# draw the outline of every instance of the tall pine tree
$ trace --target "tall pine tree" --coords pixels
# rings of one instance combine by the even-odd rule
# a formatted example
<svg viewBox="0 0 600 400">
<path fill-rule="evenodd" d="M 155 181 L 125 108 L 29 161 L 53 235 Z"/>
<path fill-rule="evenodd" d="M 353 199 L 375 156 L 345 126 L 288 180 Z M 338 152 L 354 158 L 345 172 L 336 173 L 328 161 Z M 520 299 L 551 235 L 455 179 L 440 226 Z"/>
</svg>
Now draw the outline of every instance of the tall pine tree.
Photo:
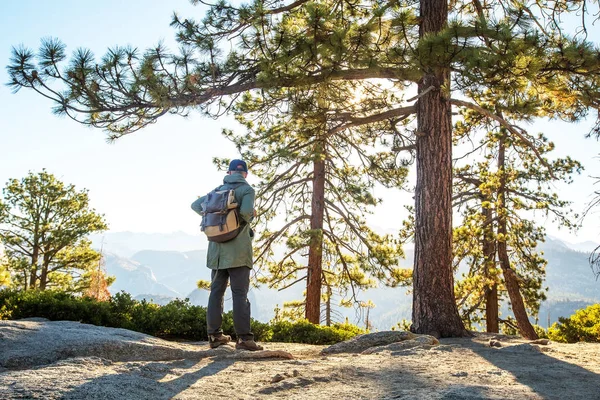
<svg viewBox="0 0 600 400">
<path fill-rule="evenodd" d="M 306 318 L 313 323 L 321 322 L 321 307 L 325 308 L 325 323 L 331 323 L 331 299 L 334 294 L 341 297 L 341 304 L 361 306 L 360 291 L 381 283 L 397 286 L 407 273 L 396 266 L 403 254 L 398 241 L 390 235 L 379 235 L 369 228 L 365 216 L 380 200 L 372 196 L 375 179 L 387 186 L 401 187 L 407 174 L 406 162 L 399 159 L 389 148 L 403 139 L 388 127 L 397 125 L 398 119 L 388 115 L 379 124 L 349 129 L 335 120 L 340 115 L 354 112 L 358 108 L 383 108 L 389 101 L 389 93 L 374 82 L 358 86 L 337 82 L 333 86 L 324 84 L 310 91 L 294 89 L 280 90 L 279 96 L 271 95 L 268 100 L 261 96 L 245 95 L 233 110 L 239 121 L 246 126 L 248 132 L 237 134 L 232 131 L 225 132 L 236 144 L 262 182 L 257 186 L 258 218 L 261 223 L 256 248 L 256 262 L 265 274 L 260 280 L 272 287 L 285 288 L 306 280 L 305 301 L 293 304 L 304 308 Z M 349 101 L 355 93 L 379 92 L 378 101 L 362 101 L 362 96 Z"/>
<path fill-rule="evenodd" d="M 0 201 L 0 244 L 4 245 L 6 256 L 6 265 L 12 276 L 12 284 L 21 289 L 36 289 L 43 290 L 51 288 L 82 293 L 90 286 L 92 274 L 100 259 L 100 254 L 91 248 L 91 241 L 85 238 L 91 233 L 100 232 L 108 228 L 102 215 L 98 214 L 90 206 L 87 190 L 78 191 L 73 185 L 65 185 L 45 170 L 37 174 L 31 173 L 20 180 L 10 179 L 3 191 L 3 197 Z"/>
<path fill-rule="evenodd" d="M 504 297 L 506 290 L 521 334 L 528 338 L 538 338 L 528 319 L 528 314 L 537 314 L 540 302 L 545 298 L 542 287 L 546 262 L 541 254 L 536 251 L 537 244 L 545 239 L 545 229 L 531 220 L 536 213 L 551 217 L 561 226 L 574 227 L 575 216 L 567 208 L 568 202 L 560 200 L 552 185 L 560 181 L 570 183 L 572 174 L 581 170 L 580 164 L 569 157 L 548 161 L 548 155 L 555 147 L 544 135 L 532 136 L 517 125 L 516 121 L 511 121 L 510 129 L 518 130 L 518 135 L 509 140 L 506 127 L 498 124 L 498 113 L 508 114 L 504 120 L 510 120 L 510 116 L 516 116 L 521 104 L 505 104 L 492 107 L 495 111 L 466 112 L 455 128 L 456 141 L 462 139 L 474 140 L 473 130 L 483 129 L 485 134 L 479 143 L 463 157 L 462 165 L 455 170 L 455 203 L 461 209 L 464 220 L 461 226 L 455 229 L 454 244 L 456 264 L 467 261 L 469 268 L 466 278 L 457 284 L 457 298 L 467 320 L 478 322 L 483 316 L 479 311 L 484 307 L 487 332 L 499 332 L 498 304 Z"/>
</svg>

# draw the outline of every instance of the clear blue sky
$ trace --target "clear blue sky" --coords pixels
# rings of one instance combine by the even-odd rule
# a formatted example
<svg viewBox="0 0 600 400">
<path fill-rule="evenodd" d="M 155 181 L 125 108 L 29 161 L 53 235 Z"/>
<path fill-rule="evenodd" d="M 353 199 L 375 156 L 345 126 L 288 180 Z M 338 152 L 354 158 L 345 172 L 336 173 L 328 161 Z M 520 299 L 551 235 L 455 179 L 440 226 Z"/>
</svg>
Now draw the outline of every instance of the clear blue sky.
<svg viewBox="0 0 600 400">
<path fill-rule="evenodd" d="M 104 132 L 78 124 L 67 118 L 57 117 L 50 112 L 51 103 L 35 93 L 24 90 L 15 95 L 4 84 L 0 89 L 0 182 L 2 186 L 10 177 L 19 178 L 31 171 L 46 169 L 64 181 L 89 190 L 93 206 L 107 217 L 112 231 L 170 232 L 180 230 L 197 233 L 199 218 L 188 206 L 197 196 L 214 187 L 223 178 L 211 162 L 213 156 L 236 157 L 234 146 L 220 135 L 221 128 L 237 126 L 232 120 L 222 119 L 217 121 L 192 114 L 190 118 L 168 116 L 146 129 L 111 144 L 107 144 Z M 141 0 L 86 2 L 71 0 L 50 2 L 38 1 L 2 2 L 0 9 L 0 83 L 9 82 L 6 70 L 12 46 L 22 44 L 37 49 L 42 37 L 58 37 L 67 44 L 69 53 L 78 47 L 88 47 L 100 58 L 108 46 L 131 44 L 142 49 L 155 45 L 160 39 L 175 49 L 174 31 L 169 25 L 172 12 L 176 10 L 187 16 L 203 16 L 203 8 L 191 6 L 187 0 L 169 1 Z"/>
<path fill-rule="evenodd" d="M 54 116 L 50 110 L 51 104 L 40 96 L 28 91 L 22 91 L 15 95 L 4 84 L 0 88 L 0 186 L 10 178 L 21 178 L 29 171 L 40 171 L 43 167 L 64 181 L 89 190 L 93 206 L 106 216 L 112 231 L 169 232 L 180 230 L 191 233 L 198 232 L 199 219 L 188 206 L 196 196 L 209 190 L 223 178 L 211 162 L 213 156 L 236 157 L 235 147 L 219 135 L 222 127 L 241 129 L 230 117 L 216 121 L 193 114 L 188 118 L 165 116 L 157 124 L 107 145 L 104 132 L 82 126 L 68 119 Z M 6 70 L 12 46 L 23 44 L 37 49 L 42 37 L 57 37 L 67 44 L 69 52 L 80 46 L 90 48 L 99 58 L 109 46 L 129 44 L 144 49 L 162 40 L 169 46 L 175 47 L 174 30 L 169 25 L 172 12 L 176 11 L 183 16 L 202 17 L 204 8 L 192 6 L 188 0 L 107 0 L 92 2 L 71 0 L 49 1 L 2 1 L 0 10 L 0 83 L 9 82 Z M 534 124 L 531 131 L 543 131 L 557 143 L 557 156 L 570 155 L 584 163 L 587 169 L 573 186 L 558 188 L 563 196 L 576 202 L 573 207 L 581 209 L 593 191 L 591 175 L 600 175 L 600 160 L 594 159 L 600 149 L 600 145 L 594 140 L 583 140 L 592 122 L 571 125 L 555 122 Z M 398 227 L 400 213 L 398 203 L 401 198 L 395 191 L 378 190 L 376 194 L 385 196 L 386 201 L 373 218 L 374 224 L 391 231 Z M 600 240 L 598 233 L 598 215 L 593 215 L 577 238 L 548 226 L 549 233 L 571 241 Z"/>
</svg>

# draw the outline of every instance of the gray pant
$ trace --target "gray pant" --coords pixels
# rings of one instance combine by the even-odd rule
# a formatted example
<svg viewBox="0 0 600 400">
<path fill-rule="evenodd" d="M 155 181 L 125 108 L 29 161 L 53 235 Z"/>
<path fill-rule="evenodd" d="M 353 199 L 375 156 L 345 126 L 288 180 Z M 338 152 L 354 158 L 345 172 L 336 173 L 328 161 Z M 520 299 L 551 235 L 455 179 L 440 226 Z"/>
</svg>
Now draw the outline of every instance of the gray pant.
<svg viewBox="0 0 600 400">
<path fill-rule="evenodd" d="M 233 300 L 233 315 L 234 327 L 237 337 L 243 340 L 253 340 L 250 323 L 250 303 L 247 298 L 249 287 L 250 268 L 246 267 L 237 267 L 228 269 L 216 270 L 212 270 L 211 279 L 212 280 L 207 312 L 207 330 L 209 335 L 222 333 L 222 317 L 224 305 L 224 295 L 229 279 Z"/>
</svg>

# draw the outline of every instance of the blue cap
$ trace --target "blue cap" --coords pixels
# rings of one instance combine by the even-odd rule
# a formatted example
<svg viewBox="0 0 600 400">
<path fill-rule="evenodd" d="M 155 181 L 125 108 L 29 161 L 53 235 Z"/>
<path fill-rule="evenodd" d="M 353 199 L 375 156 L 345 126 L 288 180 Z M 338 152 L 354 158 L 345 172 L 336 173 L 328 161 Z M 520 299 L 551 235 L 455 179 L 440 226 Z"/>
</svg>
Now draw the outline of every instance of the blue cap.
<svg viewBox="0 0 600 400">
<path fill-rule="evenodd" d="M 246 162 L 242 160 L 236 159 L 235 159 L 230 162 L 228 171 L 231 171 L 248 172 L 248 168 Z"/>
</svg>

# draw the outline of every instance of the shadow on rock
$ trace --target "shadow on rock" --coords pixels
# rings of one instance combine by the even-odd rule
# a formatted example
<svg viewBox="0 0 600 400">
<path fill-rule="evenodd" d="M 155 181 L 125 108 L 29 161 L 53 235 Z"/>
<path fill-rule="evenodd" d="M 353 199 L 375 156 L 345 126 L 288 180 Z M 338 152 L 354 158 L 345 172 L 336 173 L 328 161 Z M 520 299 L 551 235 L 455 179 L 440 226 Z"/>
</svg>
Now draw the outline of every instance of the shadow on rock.
<svg viewBox="0 0 600 400">
<path fill-rule="evenodd" d="M 552 351 L 552 347 L 542 347 L 528 343 L 514 345 L 497 348 L 487 346 L 483 344 L 473 346 L 472 351 L 498 368 L 511 374 L 521 384 L 527 386 L 534 392 L 546 399 L 582 398 L 595 399 L 600 399 L 600 375 L 579 366 L 557 359 L 546 353 Z"/>
<path fill-rule="evenodd" d="M 231 366 L 236 360 L 222 359 L 210 360 L 207 365 L 195 370 L 196 362 L 190 361 L 183 361 L 137 364 L 139 363 L 128 363 L 122 366 L 117 374 L 106 375 L 93 379 L 62 394 L 61 399 L 143 399 L 170 399 L 178 395 L 194 385 L 201 383 L 203 378 L 217 374 Z M 185 370 L 194 368 L 194 372 L 184 372 Z M 207 397 L 217 393 L 206 393 Z"/>
</svg>

